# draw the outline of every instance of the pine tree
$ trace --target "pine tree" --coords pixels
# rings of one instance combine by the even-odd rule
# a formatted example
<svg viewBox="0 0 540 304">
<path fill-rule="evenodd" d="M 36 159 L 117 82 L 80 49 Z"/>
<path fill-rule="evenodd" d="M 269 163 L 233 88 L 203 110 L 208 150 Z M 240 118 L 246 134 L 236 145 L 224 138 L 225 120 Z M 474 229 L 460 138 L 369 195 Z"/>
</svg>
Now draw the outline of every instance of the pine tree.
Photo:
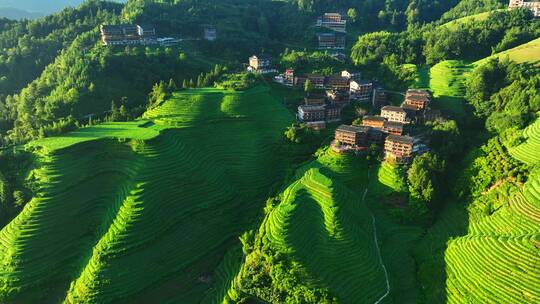
<svg viewBox="0 0 540 304">
<path fill-rule="evenodd" d="M 182 83 L 182 88 L 185 89 L 189 88 L 189 84 L 187 80 L 185 78 Z"/>
<path fill-rule="evenodd" d="M 178 90 L 177 86 L 174 80 L 172 78 L 169 80 L 168 87 L 168 91 L 171 93 Z"/>
</svg>

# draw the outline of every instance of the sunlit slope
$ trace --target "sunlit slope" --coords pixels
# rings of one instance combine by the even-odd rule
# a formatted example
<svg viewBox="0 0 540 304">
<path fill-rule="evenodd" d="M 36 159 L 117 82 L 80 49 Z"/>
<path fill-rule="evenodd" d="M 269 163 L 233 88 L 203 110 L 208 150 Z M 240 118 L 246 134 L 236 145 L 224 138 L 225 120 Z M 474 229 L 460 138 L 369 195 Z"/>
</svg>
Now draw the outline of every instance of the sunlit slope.
<svg viewBox="0 0 540 304">
<path fill-rule="evenodd" d="M 281 194 L 281 202 L 266 218 L 259 231 L 264 243 L 288 255 L 303 266 L 312 279 L 310 283 L 327 289 L 343 303 L 373 303 L 379 300 L 384 303 L 400 300 L 404 303 L 412 303 L 416 301 L 416 285 L 414 277 L 414 263 L 410 254 L 411 246 L 419 236 L 419 229 L 400 225 L 394 222 L 384 209 L 381 194 L 396 191 L 378 180 L 375 168 L 370 168 L 364 159 L 348 155 L 338 155 L 329 151 L 313 162 L 300 169 L 295 179 Z M 385 167 L 378 176 L 386 180 L 394 173 L 391 167 Z M 400 185 L 392 184 L 397 188 L 401 190 Z M 374 178 L 369 177 L 371 171 Z"/>
<path fill-rule="evenodd" d="M 47 147 L 42 157 L 44 165 L 38 172 L 43 185 L 38 194 L 16 219 L 0 232 L 1 285 L 0 294 L 2 301 L 88 303 L 116 303 L 148 298 L 157 301 L 183 297 L 184 302 L 199 302 L 211 283 L 199 278 L 205 274 L 212 273 L 230 244 L 244 228 L 250 217 L 257 213 L 265 199 L 269 188 L 283 177 L 284 171 L 275 148 L 281 139 L 282 132 L 292 119 L 286 110 L 269 95 L 266 88 L 260 87 L 243 93 L 237 93 L 209 89 L 191 90 L 176 95 L 160 107 L 147 113 L 144 122 L 136 128 L 148 128 L 155 136 L 142 137 L 135 134 L 121 133 L 123 139 L 82 140 L 78 143 L 69 136 L 64 140 L 57 138 L 39 144 Z M 116 134 L 99 134 L 100 138 L 117 138 Z"/>
<path fill-rule="evenodd" d="M 479 302 L 518 303 L 538 303 L 540 299 L 540 246 L 540 176 L 538 172 L 531 175 L 530 179 L 521 191 L 509 198 L 508 203 L 491 215 L 479 220 L 470 222 L 468 235 L 454 239 L 449 242 L 445 255 L 447 278 L 446 290 L 448 303 Z"/>
<path fill-rule="evenodd" d="M 441 27 L 445 27 L 451 30 L 457 30 L 462 25 L 470 23 L 475 22 L 483 21 L 489 18 L 490 16 L 494 11 L 487 11 L 489 12 L 484 12 L 464 17 L 450 21 L 442 25 L 441 26 Z"/>
<path fill-rule="evenodd" d="M 531 165 L 538 165 L 540 162 L 540 118 L 537 121 L 526 128 L 523 132 L 523 137 L 525 138 L 525 142 L 511 149 L 510 150 L 511 155 L 522 162 Z"/>
<path fill-rule="evenodd" d="M 492 58 L 498 58 L 502 60 L 507 58 L 518 63 L 522 63 L 527 62 L 529 63 L 540 64 L 540 38 L 538 38 L 529 42 L 516 47 L 493 55 L 484 59 L 478 61 L 473 64 L 480 65 L 484 63 L 488 60 Z"/>
</svg>

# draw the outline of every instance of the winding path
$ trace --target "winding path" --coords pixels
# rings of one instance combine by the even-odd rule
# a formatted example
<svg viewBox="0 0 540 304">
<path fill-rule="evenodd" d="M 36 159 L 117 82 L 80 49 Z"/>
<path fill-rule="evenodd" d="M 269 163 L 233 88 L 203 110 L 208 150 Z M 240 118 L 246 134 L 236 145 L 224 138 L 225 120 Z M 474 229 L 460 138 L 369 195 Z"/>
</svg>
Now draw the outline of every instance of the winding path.
<svg viewBox="0 0 540 304">
<path fill-rule="evenodd" d="M 372 221 L 374 238 L 375 244 L 377 248 L 378 258 L 379 258 L 379 262 L 384 272 L 385 278 L 386 288 L 386 292 L 373 304 L 378 304 L 382 302 L 390 293 L 390 286 L 387 269 L 386 268 L 383 261 L 378 239 L 376 225 L 376 220 L 373 214 L 373 212 L 371 212 Z M 362 197 L 362 202 L 365 202 L 365 199 L 368 192 L 369 186 L 370 171 L 368 168 L 368 184 L 366 188 Z"/>
</svg>

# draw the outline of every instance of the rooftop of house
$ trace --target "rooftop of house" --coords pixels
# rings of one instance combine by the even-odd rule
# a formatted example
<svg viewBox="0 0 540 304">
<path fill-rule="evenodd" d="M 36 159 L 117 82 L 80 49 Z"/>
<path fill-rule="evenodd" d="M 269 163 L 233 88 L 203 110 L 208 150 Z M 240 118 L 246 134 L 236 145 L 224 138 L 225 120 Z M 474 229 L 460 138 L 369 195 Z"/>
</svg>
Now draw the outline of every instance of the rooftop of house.
<svg viewBox="0 0 540 304">
<path fill-rule="evenodd" d="M 404 125 L 404 124 L 399 122 L 385 121 L 384 123 L 384 127 L 388 128 L 392 128 L 403 129 Z"/>
<path fill-rule="evenodd" d="M 381 108 L 381 111 L 386 111 L 397 112 L 404 113 L 405 111 L 402 107 L 394 106 L 385 106 Z"/>
<path fill-rule="evenodd" d="M 126 24 L 110 25 L 102 24 L 101 27 L 104 30 L 120 30 L 132 28 L 130 29 L 136 29 L 137 27 L 137 25 L 133 24 Z"/>
<path fill-rule="evenodd" d="M 336 130 L 337 131 L 351 133 L 368 132 L 370 128 L 369 127 L 361 126 L 344 125 L 340 125 Z"/>
<path fill-rule="evenodd" d="M 329 104 L 331 105 L 326 105 L 326 110 L 330 110 L 337 109 L 341 110 L 341 106 L 339 105 L 333 104 Z"/>
<path fill-rule="evenodd" d="M 411 105 L 404 103 L 401 108 L 403 109 L 401 110 L 408 111 L 406 110 L 411 111 L 417 111 L 417 107 L 413 105 Z"/>
<path fill-rule="evenodd" d="M 353 82 L 359 85 L 372 85 L 373 83 L 372 81 L 368 80 L 352 80 L 351 83 Z"/>
<path fill-rule="evenodd" d="M 384 117 L 372 115 L 367 115 L 363 117 L 363 121 L 372 121 L 383 122 L 387 120 Z"/>
<path fill-rule="evenodd" d="M 388 141 L 404 144 L 409 145 L 413 145 L 414 141 L 414 140 L 412 137 L 408 136 L 390 135 L 388 135 L 386 139 Z"/>
<path fill-rule="evenodd" d="M 319 93 L 315 93 L 311 92 L 309 93 L 304 97 L 307 99 L 325 99 L 325 95 Z"/>
<path fill-rule="evenodd" d="M 300 110 L 301 109 L 303 111 L 323 111 L 325 110 L 325 106 L 323 105 L 301 105 L 297 108 Z"/>
</svg>

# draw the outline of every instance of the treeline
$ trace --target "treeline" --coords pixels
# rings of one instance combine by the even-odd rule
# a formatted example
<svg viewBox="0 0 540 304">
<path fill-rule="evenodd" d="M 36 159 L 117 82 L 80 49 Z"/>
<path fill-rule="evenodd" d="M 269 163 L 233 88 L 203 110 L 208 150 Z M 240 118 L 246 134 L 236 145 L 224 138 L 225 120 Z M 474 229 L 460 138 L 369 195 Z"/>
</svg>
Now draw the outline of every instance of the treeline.
<svg viewBox="0 0 540 304">
<path fill-rule="evenodd" d="M 540 69 L 536 66 L 529 64 L 518 64 L 505 60 L 493 59 L 473 71 L 466 84 L 467 90 L 466 98 L 474 107 L 477 115 L 486 120 L 486 128 L 490 131 L 500 135 L 506 132 L 514 132 L 525 127 L 535 119 L 540 108 Z"/>
<path fill-rule="evenodd" d="M 9 21 L 0 21 L 0 48 L 2 52 L 0 56 L 0 97 L 13 93 L 23 88 L 30 82 L 39 76 L 43 69 L 55 59 L 62 49 L 67 48 L 78 35 L 93 29 L 102 23 L 110 22 L 116 19 L 114 12 L 121 10 L 121 4 L 101 1 L 89 1 L 77 8 L 68 8 L 56 14 L 35 20 Z"/>
<path fill-rule="evenodd" d="M 518 9 L 510 11 L 497 11 L 492 13 L 488 19 L 481 21 L 467 22 L 454 27 L 450 26 L 432 24 L 411 27 L 406 31 L 397 33 L 385 32 L 375 32 L 361 36 L 353 48 L 351 57 L 356 64 L 363 65 L 376 65 L 391 57 L 395 58 L 396 64 L 411 63 L 423 63 L 434 64 L 440 61 L 449 59 L 466 60 L 476 60 L 487 56 L 494 52 L 498 52 L 518 45 L 540 36 L 540 23 L 534 21 L 531 11 Z"/>
<path fill-rule="evenodd" d="M 2 227 L 15 216 L 32 196 L 32 181 L 27 179 L 28 174 L 32 168 L 33 160 L 31 153 L 12 150 L 13 149 L 0 150 L 0 227 Z"/>
<path fill-rule="evenodd" d="M 207 62 L 201 62 L 194 58 L 189 58 L 176 48 L 158 48 L 132 47 L 106 48 L 96 43 L 99 37 L 97 30 L 79 36 L 70 47 L 57 58 L 54 63 L 47 67 L 38 79 L 32 82 L 18 94 L 6 97 L 5 102 L 0 102 L 0 131 L 3 135 L 3 144 L 23 142 L 40 136 L 40 130 L 69 115 L 78 120 L 89 115 L 99 115 L 109 110 L 112 101 L 121 101 L 128 109 L 146 105 L 148 95 L 153 85 L 163 79 L 174 79 L 179 80 L 192 77 L 209 68 Z"/>
</svg>

